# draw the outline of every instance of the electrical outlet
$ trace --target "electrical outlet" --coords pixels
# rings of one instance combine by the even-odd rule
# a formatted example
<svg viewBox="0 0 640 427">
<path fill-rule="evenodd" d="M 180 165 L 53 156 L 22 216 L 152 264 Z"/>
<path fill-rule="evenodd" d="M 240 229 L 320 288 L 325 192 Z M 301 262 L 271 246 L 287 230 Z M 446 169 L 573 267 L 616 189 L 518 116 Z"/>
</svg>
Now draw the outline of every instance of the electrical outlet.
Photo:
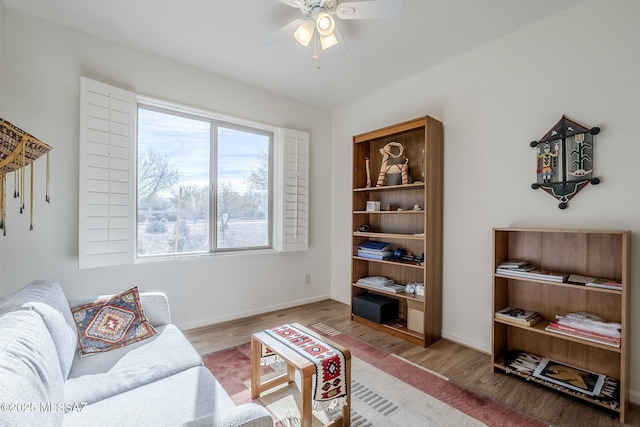
<svg viewBox="0 0 640 427">
<path fill-rule="evenodd" d="M 311 276 L 308 272 L 306 275 L 305 273 L 304 280 L 304 284 L 311 284 Z"/>
</svg>

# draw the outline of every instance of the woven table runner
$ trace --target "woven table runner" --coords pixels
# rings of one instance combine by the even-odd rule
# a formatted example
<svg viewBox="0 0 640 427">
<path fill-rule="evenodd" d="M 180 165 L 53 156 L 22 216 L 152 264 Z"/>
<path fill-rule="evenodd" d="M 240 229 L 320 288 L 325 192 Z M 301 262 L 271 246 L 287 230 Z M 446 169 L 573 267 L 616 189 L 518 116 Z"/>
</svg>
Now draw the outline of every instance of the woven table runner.
<svg viewBox="0 0 640 427">
<path fill-rule="evenodd" d="M 289 324 L 285 324 L 265 330 L 266 333 L 301 355 L 314 364 L 316 369 L 313 397 L 313 410 L 331 410 L 345 405 L 347 400 L 346 367 L 345 355 L 339 350 L 323 341 Z M 261 365 L 270 365 L 282 362 L 282 360 L 275 352 L 263 345 L 261 351 Z"/>
</svg>

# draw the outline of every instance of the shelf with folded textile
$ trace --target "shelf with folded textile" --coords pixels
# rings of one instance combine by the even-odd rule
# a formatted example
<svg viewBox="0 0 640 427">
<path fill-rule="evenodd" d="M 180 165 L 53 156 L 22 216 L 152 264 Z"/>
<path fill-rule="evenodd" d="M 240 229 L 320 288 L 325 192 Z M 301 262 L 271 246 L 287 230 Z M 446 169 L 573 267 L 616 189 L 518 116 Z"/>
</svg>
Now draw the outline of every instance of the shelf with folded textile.
<svg viewBox="0 0 640 427">
<path fill-rule="evenodd" d="M 494 267 L 493 284 L 493 310 L 496 314 L 492 321 L 492 364 L 494 372 L 505 372 L 532 380 L 619 414 L 620 421 L 624 422 L 628 397 L 628 363 L 630 260 L 630 231 L 554 229 L 497 228 L 493 230 Z M 526 312 L 536 312 L 541 317 L 530 326 L 498 315 L 505 307 Z M 606 277 L 620 285 L 618 290 L 590 286 L 568 279 L 577 275 L 588 277 Z M 502 266 L 526 261 L 532 267 L 512 272 Z M 576 377 L 575 385 L 569 378 L 564 385 L 557 382 L 562 375 Z M 557 372 L 549 373 L 547 364 L 551 362 Z"/>
<path fill-rule="evenodd" d="M 351 290 L 352 308 L 357 300 L 368 295 L 378 295 L 397 302 L 397 314 L 394 319 L 380 323 L 357 313 L 352 313 L 352 320 L 425 347 L 441 338 L 442 312 L 442 222 L 443 176 L 443 136 L 442 123 L 428 116 L 419 118 L 354 136 L 353 143 Z M 388 279 L 395 288 L 372 287 L 362 283 L 361 279 L 378 277 Z M 383 244 L 382 249 L 368 248 L 371 242 Z"/>
<path fill-rule="evenodd" d="M 18 202 L 17 210 L 21 214 L 27 210 L 26 200 L 27 192 L 25 188 L 27 182 L 26 171 L 29 167 L 29 198 L 30 230 L 33 230 L 34 206 L 34 162 L 42 156 L 46 155 L 46 180 L 45 201 L 50 203 L 49 188 L 49 153 L 52 147 L 7 121 L 0 118 L 0 228 L 5 236 L 7 232 L 7 212 L 9 208 L 6 195 L 10 190 L 7 183 L 7 175 L 13 174 L 13 196 Z"/>
</svg>

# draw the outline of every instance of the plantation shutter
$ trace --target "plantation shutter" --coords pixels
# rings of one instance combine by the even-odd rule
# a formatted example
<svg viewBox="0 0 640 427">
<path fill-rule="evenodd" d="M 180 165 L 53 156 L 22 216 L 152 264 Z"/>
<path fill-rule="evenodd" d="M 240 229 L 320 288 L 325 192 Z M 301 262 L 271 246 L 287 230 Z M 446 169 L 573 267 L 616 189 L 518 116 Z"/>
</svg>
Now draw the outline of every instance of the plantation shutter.
<svg viewBox="0 0 640 427">
<path fill-rule="evenodd" d="M 79 268 L 86 268 L 127 264 L 133 262 L 134 256 L 135 200 L 135 141 L 136 101 L 135 94 L 130 92 L 82 77 L 81 82 L 80 121 L 79 234 Z"/>
<path fill-rule="evenodd" d="M 282 196 L 281 205 L 282 211 L 280 244 L 278 249 L 284 252 L 308 250 L 309 240 L 309 134 L 303 132 L 287 129 L 283 129 L 283 159 Z"/>
</svg>

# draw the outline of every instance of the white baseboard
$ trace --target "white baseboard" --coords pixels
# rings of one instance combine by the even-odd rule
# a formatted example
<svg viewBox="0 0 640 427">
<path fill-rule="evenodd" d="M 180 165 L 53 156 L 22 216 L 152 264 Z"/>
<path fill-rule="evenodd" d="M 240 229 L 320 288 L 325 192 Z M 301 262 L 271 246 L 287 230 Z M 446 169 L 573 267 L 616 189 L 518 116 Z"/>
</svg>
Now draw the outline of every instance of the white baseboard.
<svg viewBox="0 0 640 427">
<path fill-rule="evenodd" d="M 487 344 L 478 341 L 470 340 L 466 337 L 461 336 L 454 334 L 448 332 L 443 330 L 442 333 L 442 337 L 456 343 L 470 348 L 484 353 L 491 354 L 491 348 Z"/>
<path fill-rule="evenodd" d="M 223 316 L 220 316 L 208 318 L 194 322 L 178 323 L 177 326 L 183 331 L 212 325 L 228 321 L 240 319 L 246 317 L 262 314 L 303 305 L 328 299 L 330 299 L 330 295 L 324 295 L 306 299 L 293 301 L 289 301 L 285 303 L 276 305 L 259 307 L 259 309 L 249 310 L 241 312 L 237 312 Z"/>
<path fill-rule="evenodd" d="M 332 296 L 331 299 L 338 302 L 348 305 L 351 305 L 351 302 L 349 298 L 345 299 L 339 298 L 334 297 L 336 296 Z"/>
</svg>

